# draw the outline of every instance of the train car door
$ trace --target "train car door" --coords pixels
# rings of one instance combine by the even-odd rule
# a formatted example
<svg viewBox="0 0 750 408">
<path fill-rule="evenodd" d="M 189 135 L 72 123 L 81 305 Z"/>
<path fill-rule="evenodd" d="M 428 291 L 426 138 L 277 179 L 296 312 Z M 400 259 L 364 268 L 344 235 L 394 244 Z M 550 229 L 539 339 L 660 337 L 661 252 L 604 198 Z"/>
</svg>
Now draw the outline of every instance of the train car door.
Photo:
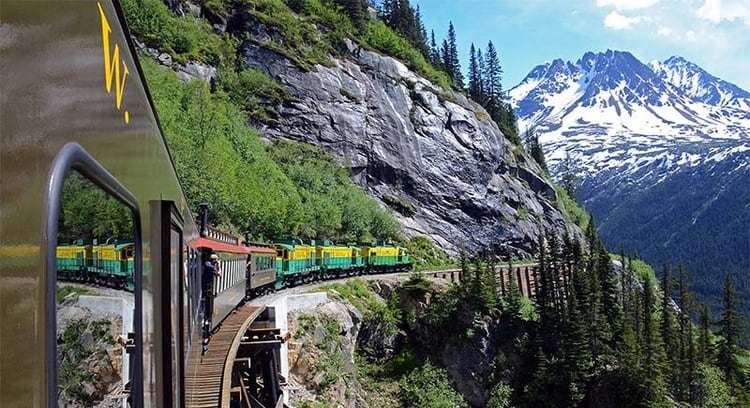
<svg viewBox="0 0 750 408">
<path fill-rule="evenodd" d="M 165 385 L 156 390 L 158 400 L 163 401 L 163 407 L 182 407 L 184 395 L 185 352 L 184 325 L 184 296 L 185 274 L 183 254 L 183 218 L 172 201 L 150 201 L 151 221 L 151 258 L 154 274 L 154 306 L 161 309 L 154 314 L 155 322 L 157 369 L 157 383 Z"/>
</svg>

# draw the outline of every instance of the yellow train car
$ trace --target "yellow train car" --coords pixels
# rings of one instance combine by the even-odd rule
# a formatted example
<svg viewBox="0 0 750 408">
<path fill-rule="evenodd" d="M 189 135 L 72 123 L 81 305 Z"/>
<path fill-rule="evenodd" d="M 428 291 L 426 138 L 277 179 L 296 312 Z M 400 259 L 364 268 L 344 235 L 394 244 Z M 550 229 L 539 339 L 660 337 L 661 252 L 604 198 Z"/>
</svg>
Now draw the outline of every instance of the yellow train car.
<svg viewBox="0 0 750 408">
<path fill-rule="evenodd" d="M 82 245 L 61 245 L 56 247 L 56 264 L 58 277 L 63 280 L 85 280 L 87 271 L 90 266 L 93 252 L 92 245 Z"/>
</svg>

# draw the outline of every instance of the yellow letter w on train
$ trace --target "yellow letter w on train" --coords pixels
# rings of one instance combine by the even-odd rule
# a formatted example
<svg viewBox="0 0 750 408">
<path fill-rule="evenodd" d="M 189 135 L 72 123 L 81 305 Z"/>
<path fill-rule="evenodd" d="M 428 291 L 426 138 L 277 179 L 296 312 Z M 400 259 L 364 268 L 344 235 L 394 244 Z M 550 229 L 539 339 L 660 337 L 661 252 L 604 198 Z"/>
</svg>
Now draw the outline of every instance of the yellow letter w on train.
<svg viewBox="0 0 750 408">
<path fill-rule="evenodd" d="M 122 60 L 123 71 L 121 77 L 120 64 L 120 50 L 118 44 L 114 42 L 114 49 L 112 54 L 110 54 L 110 34 L 112 30 L 100 3 L 97 3 L 100 12 L 102 31 L 105 83 L 105 87 L 108 93 L 111 93 L 113 80 L 114 78 L 115 86 L 116 108 L 120 110 L 125 84 L 125 80 L 129 73 L 127 65 Z"/>
</svg>

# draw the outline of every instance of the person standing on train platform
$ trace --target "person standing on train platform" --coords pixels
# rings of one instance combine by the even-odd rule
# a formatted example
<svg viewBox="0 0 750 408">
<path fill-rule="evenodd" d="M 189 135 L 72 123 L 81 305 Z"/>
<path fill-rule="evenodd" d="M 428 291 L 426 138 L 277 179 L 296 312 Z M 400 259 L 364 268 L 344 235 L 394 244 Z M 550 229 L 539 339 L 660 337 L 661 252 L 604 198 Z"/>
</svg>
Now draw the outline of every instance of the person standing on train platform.
<svg viewBox="0 0 750 408">
<path fill-rule="evenodd" d="M 204 263 L 202 278 L 202 282 L 203 312 L 203 323 L 205 326 L 208 322 L 208 315 L 211 313 L 213 296 L 212 292 L 214 277 L 221 277 L 221 272 L 218 254 L 212 253 L 210 256 L 209 260 Z"/>
</svg>

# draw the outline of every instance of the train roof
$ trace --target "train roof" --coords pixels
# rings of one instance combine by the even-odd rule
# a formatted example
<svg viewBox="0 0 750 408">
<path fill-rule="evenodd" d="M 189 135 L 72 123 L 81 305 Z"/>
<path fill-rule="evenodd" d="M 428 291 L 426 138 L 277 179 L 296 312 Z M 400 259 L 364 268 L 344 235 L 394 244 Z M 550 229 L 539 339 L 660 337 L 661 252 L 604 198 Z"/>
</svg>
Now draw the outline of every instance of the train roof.
<svg viewBox="0 0 750 408">
<path fill-rule="evenodd" d="M 207 248 L 219 252 L 224 252 L 245 254 L 256 253 L 263 253 L 274 254 L 276 253 L 274 249 L 266 247 L 250 245 L 251 246 L 239 245 L 235 245 L 223 242 L 213 240 L 201 237 L 189 245 L 195 248 Z"/>
</svg>

